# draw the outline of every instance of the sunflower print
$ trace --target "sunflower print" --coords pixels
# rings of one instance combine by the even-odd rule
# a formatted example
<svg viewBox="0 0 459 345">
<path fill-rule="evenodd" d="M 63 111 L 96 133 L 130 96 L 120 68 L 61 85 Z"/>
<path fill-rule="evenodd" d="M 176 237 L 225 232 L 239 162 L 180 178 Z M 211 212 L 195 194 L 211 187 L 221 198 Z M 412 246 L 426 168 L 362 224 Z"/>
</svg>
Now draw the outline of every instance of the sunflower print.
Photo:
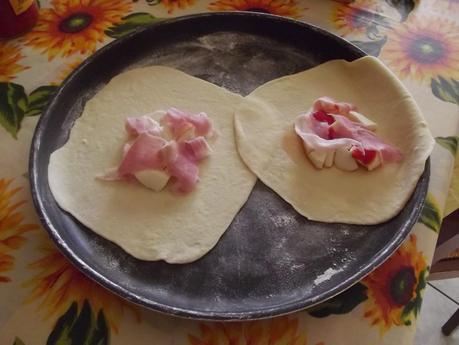
<svg viewBox="0 0 459 345">
<path fill-rule="evenodd" d="M 119 23 L 124 15 L 132 9 L 132 3 L 127 0 L 52 0 L 53 7 L 48 9 L 41 9 L 37 24 L 31 32 L 25 36 L 25 43 L 30 46 L 41 50 L 43 54 L 47 54 L 49 61 L 57 56 L 68 57 L 75 53 L 86 54 L 94 52 L 98 43 L 103 42 L 106 37 L 104 31 L 113 25 Z"/>
<path fill-rule="evenodd" d="M 413 316 L 417 316 L 422 300 L 421 293 L 425 286 L 425 277 L 427 270 L 427 266 L 426 261 L 422 253 L 417 250 L 416 241 L 416 236 L 412 234 L 406 242 L 381 266 L 364 279 L 362 283 L 368 287 L 368 300 L 366 301 L 364 317 L 369 319 L 372 325 L 378 325 L 381 334 L 383 334 L 393 326 L 409 325 Z"/>
<path fill-rule="evenodd" d="M 120 299 L 98 284 L 86 277 L 69 263 L 48 238 L 44 238 L 42 245 L 38 248 L 42 254 L 41 258 L 29 264 L 29 268 L 36 272 L 34 276 L 23 285 L 31 289 L 30 293 L 26 298 L 25 302 L 30 303 L 34 301 L 41 300 L 37 308 L 41 310 L 46 309 L 45 319 L 55 316 L 61 316 L 70 306 L 74 302 L 78 303 L 78 308 L 81 308 L 86 299 L 95 312 L 103 311 L 110 327 L 118 334 L 119 324 L 123 316 L 126 309 L 130 310 L 138 322 L 140 321 L 140 314 L 138 309 L 133 305 Z"/>
<path fill-rule="evenodd" d="M 169 14 L 173 13 L 175 9 L 184 9 L 188 7 L 188 6 L 192 6 L 195 2 L 195 0 L 161 0 L 161 4 L 167 9 Z"/>
<path fill-rule="evenodd" d="M 188 334 L 189 345 L 226 345 L 230 344 L 239 345 L 262 345 L 266 344 L 273 345 L 307 345 L 307 341 L 306 332 L 299 332 L 298 322 L 297 318 L 284 316 L 279 318 L 269 320 L 238 323 L 199 323 L 199 335 Z M 324 345 L 322 342 L 315 345 Z"/>
<path fill-rule="evenodd" d="M 378 24 L 377 19 L 382 16 L 378 13 L 382 10 L 379 7 L 377 0 L 358 0 L 350 4 L 336 4 L 333 9 L 332 12 L 331 20 L 337 30 L 342 36 L 357 35 L 366 33 L 371 26 Z"/>
<path fill-rule="evenodd" d="M 209 4 L 208 9 L 212 11 L 249 11 L 265 13 L 296 18 L 301 17 L 301 9 L 295 0 L 218 0 Z"/>
<path fill-rule="evenodd" d="M 19 62 L 24 56 L 22 54 L 20 49 L 18 45 L 12 43 L 4 42 L 0 42 L 0 82 L 8 82 L 14 79 L 17 74 L 25 70 L 30 67 L 21 65 Z"/>
<path fill-rule="evenodd" d="M 381 59 L 394 71 L 402 78 L 409 78 L 416 81 L 423 82 L 429 82 L 433 78 L 440 76 L 453 79 L 459 79 L 459 37 L 459 25 L 447 19 L 438 17 L 427 17 L 421 18 L 413 17 L 392 31 L 388 33 L 388 40 L 381 53 Z"/>
<path fill-rule="evenodd" d="M 34 224 L 23 224 L 24 217 L 20 211 L 21 207 L 27 202 L 23 200 L 15 202 L 13 200 L 15 196 L 22 188 L 11 188 L 11 184 L 13 180 L 0 179 L 0 283 L 10 282 L 11 278 L 6 275 L 6 272 L 10 271 L 14 266 L 15 259 L 12 252 L 22 247 L 26 241 L 24 234 L 29 231 L 38 229 L 38 226 Z"/>
</svg>

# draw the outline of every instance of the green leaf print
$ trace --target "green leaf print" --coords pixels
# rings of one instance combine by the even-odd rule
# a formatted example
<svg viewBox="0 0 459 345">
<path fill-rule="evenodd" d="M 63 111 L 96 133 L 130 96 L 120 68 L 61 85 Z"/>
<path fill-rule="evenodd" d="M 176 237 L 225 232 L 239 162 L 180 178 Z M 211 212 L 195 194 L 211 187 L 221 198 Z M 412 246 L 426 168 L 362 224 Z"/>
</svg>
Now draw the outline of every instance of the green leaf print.
<svg viewBox="0 0 459 345">
<path fill-rule="evenodd" d="M 364 51 L 368 54 L 377 57 L 380 53 L 382 48 L 386 42 L 387 41 L 387 37 L 386 36 L 379 40 L 369 41 L 351 41 L 351 44 L 352 43 Z"/>
<path fill-rule="evenodd" d="M 67 311 L 58 320 L 53 330 L 47 340 L 47 344 L 71 344 L 69 337 L 69 333 L 71 328 L 74 323 L 77 316 L 78 308 L 77 303 L 73 302 Z"/>
<path fill-rule="evenodd" d="M 457 80 L 453 79 L 448 80 L 440 76 L 435 79 L 431 79 L 431 88 L 434 95 L 438 98 L 444 101 L 457 104 L 459 105 L 459 83 Z"/>
<path fill-rule="evenodd" d="M 23 86 L 13 83 L 0 82 L 0 124 L 17 140 L 17 134 L 20 128 L 28 103 L 27 97 Z"/>
<path fill-rule="evenodd" d="M 350 312 L 358 305 L 367 299 L 367 287 L 359 282 L 347 290 L 331 299 L 307 310 L 311 316 L 320 318 L 328 316 L 332 314 L 345 314 Z"/>
<path fill-rule="evenodd" d="M 79 313 L 78 312 L 78 305 L 74 301 L 67 311 L 58 320 L 53 330 L 49 336 L 47 341 L 47 345 L 108 345 L 109 339 L 109 332 L 103 311 L 100 310 L 96 319 L 89 303 L 86 299 Z"/>
<path fill-rule="evenodd" d="M 20 338 L 16 337 L 14 341 L 13 345 L 25 345 L 25 344 Z"/>
<path fill-rule="evenodd" d="M 429 267 L 425 268 L 427 269 L 422 270 L 418 279 L 419 281 L 418 285 L 416 289 L 416 296 L 415 300 L 416 300 L 414 312 L 415 316 L 417 317 L 420 313 L 422 302 L 422 293 L 426 287 L 427 285 L 427 278 Z"/>
<path fill-rule="evenodd" d="M 422 293 L 426 286 L 426 279 L 428 268 L 427 268 L 420 272 L 420 273 L 416 290 L 415 291 L 415 297 L 407 303 L 404 307 L 402 311 L 401 318 L 405 325 L 411 325 L 410 314 L 414 314 L 415 319 L 420 313 L 422 302 Z"/>
<path fill-rule="evenodd" d="M 428 227 L 433 231 L 438 232 L 441 226 L 442 218 L 441 212 L 436 200 L 435 199 L 432 194 L 428 193 L 421 215 L 420 219 L 419 221 Z"/>
<path fill-rule="evenodd" d="M 25 116 L 35 116 L 41 114 L 48 102 L 50 98 L 57 90 L 57 86 L 49 85 L 44 85 L 46 86 L 41 86 L 36 89 L 29 94 L 28 99 L 28 106 L 26 111 Z"/>
<path fill-rule="evenodd" d="M 414 0 L 386 0 L 386 1 L 389 5 L 393 7 L 400 13 L 401 17 L 401 21 L 405 21 L 410 13 L 412 12 L 416 5 Z"/>
<path fill-rule="evenodd" d="M 457 149 L 458 147 L 459 137 L 457 136 L 451 136 L 449 137 L 436 137 L 435 139 L 437 143 L 446 149 L 450 151 L 450 153 L 454 156 L 456 156 Z"/>
<path fill-rule="evenodd" d="M 144 13 L 138 12 L 140 13 L 133 13 L 127 16 L 123 17 L 121 23 L 115 25 L 109 28 L 105 32 L 105 34 L 113 38 L 119 38 L 131 33 L 135 31 L 139 28 L 141 28 L 161 20 L 163 19 L 157 18 L 148 13 Z"/>
</svg>

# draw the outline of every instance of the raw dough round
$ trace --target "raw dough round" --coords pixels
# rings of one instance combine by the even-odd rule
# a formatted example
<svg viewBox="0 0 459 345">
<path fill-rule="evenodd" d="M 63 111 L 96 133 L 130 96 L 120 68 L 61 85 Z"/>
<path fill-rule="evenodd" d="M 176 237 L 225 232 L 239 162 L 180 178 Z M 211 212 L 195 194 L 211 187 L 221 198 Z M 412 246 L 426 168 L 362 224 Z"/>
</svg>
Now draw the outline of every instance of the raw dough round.
<svg viewBox="0 0 459 345">
<path fill-rule="evenodd" d="M 268 186 L 288 202 L 301 214 L 312 220 L 356 224 L 377 224 L 394 217 L 402 209 L 412 193 L 425 167 L 425 162 L 433 148 L 434 140 L 414 100 L 393 74 L 377 58 L 365 57 L 352 62 L 337 60 L 331 61 L 306 71 L 269 82 L 253 91 L 239 107 L 236 113 L 236 130 L 238 149 L 243 159 L 252 171 Z M 294 118 L 310 109 L 313 101 L 320 96 L 329 96 L 339 101 L 350 102 L 356 105 L 361 113 L 378 124 L 377 135 L 400 149 L 404 155 L 403 162 L 389 164 L 370 172 L 362 169 L 352 172 L 343 171 L 334 167 L 317 171 L 306 156 L 300 138 L 294 133 Z"/>
<path fill-rule="evenodd" d="M 212 249 L 247 199 L 257 179 L 241 160 L 236 149 L 233 120 L 234 108 L 243 98 L 212 84 L 167 67 L 154 66 L 129 71 L 116 76 L 86 104 L 82 116 L 77 119 L 66 144 L 52 154 L 48 168 L 50 188 L 59 205 L 95 232 L 116 243 L 136 258 L 147 260 L 164 260 L 171 263 L 184 263 L 196 260 Z M 141 115 L 170 107 L 175 107 L 192 112 L 206 112 L 211 119 L 218 133 L 218 137 L 210 143 L 213 151 L 212 155 L 199 165 L 200 181 L 193 192 L 185 195 L 175 195 L 166 189 L 158 193 L 134 183 L 100 181 L 95 176 L 120 163 L 122 148 L 126 140 L 123 120 L 128 116 Z"/>
</svg>

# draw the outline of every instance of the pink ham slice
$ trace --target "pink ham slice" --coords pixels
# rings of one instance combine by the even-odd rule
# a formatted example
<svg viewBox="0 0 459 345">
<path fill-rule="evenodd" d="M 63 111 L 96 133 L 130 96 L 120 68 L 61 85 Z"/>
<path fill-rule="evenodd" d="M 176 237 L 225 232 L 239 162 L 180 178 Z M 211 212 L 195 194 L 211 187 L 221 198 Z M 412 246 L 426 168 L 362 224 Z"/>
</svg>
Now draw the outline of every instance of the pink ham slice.
<svg viewBox="0 0 459 345">
<path fill-rule="evenodd" d="M 125 128 L 128 134 L 135 137 L 141 134 L 146 133 L 157 136 L 160 136 L 162 132 L 162 128 L 157 122 L 147 115 L 136 117 L 130 117 L 126 118 L 125 123 Z"/>
<path fill-rule="evenodd" d="M 311 116 L 310 127 L 311 125 L 311 130 L 320 137 L 324 139 L 329 139 L 330 125 L 334 122 L 334 118 L 326 113 L 326 112 L 322 110 L 317 110 L 319 111 L 314 111 Z"/>
<path fill-rule="evenodd" d="M 205 113 L 191 114 L 185 112 L 174 108 L 170 108 L 167 112 L 161 119 L 161 124 L 169 128 L 172 135 L 175 139 L 179 139 L 190 127 L 190 126 L 194 127 L 195 135 L 198 136 L 211 136 L 213 131 L 212 125 L 209 119 Z"/>
<path fill-rule="evenodd" d="M 211 150 L 205 138 L 201 136 L 190 140 L 180 143 L 180 150 L 181 154 L 185 156 L 188 159 L 194 162 L 199 162 L 210 155 Z"/>
<path fill-rule="evenodd" d="M 371 156 L 375 152 L 380 152 L 383 163 L 398 162 L 402 160 L 402 154 L 398 149 L 377 137 L 374 133 L 358 123 L 352 121 L 341 115 L 334 115 L 335 122 L 330 127 L 330 139 L 341 138 L 350 138 L 360 142 L 365 150 L 364 155 L 354 154 L 354 157 L 364 163 L 368 160 L 372 160 L 370 156 L 365 159 L 367 151 Z"/>
<path fill-rule="evenodd" d="M 323 111 L 329 114 L 340 114 L 345 116 L 348 115 L 351 110 L 356 110 L 357 108 L 353 104 L 344 102 L 337 102 L 329 97 L 320 97 L 314 101 L 313 106 L 313 111 Z"/>
<path fill-rule="evenodd" d="M 128 117 L 125 122 L 125 128 L 127 132 L 133 139 L 127 142 L 123 148 L 123 158 L 118 168 L 111 168 L 100 178 L 111 181 L 116 180 L 135 180 L 135 173 L 144 170 L 164 170 L 171 176 L 170 187 L 173 192 L 180 193 L 186 193 L 192 191 L 199 179 L 198 163 L 210 155 L 211 150 L 205 138 L 213 133 L 212 125 L 206 113 L 190 114 L 171 107 L 161 119 L 161 123 L 168 128 L 172 136 L 172 140 L 166 140 L 160 136 L 164 130 L 157 122 L 147 115 L 136 117 Z M 186 140 L 183 136 L 192 128 L 193 138 Z"/>
<path fill-rule="evenodd" d="M 164 163 L 165 167 L 171 164 L 178 158 L 179 154 L 179 150 L 178 143 L 174 140 L 172 140 L 168 142 L 160 149 L 159 153 L 160 157 Z"/>
<path fill-rule="evenodd" d="M 320 117 L 314 116 L 314 112 L 298 116 L 295 121 L 294 125 L 296 134 L 301 138 L 306 147 L 307 151 L 314 149 L 329 149 L 334 150 L 338 149 L 355 147 L 362 148 L 361 144 L 356 140 L 347 138 L 330 140 L 329 131 L 330 133 L 330 125 L 323 118 L 319 120 L 317 119 Z M 334 120 L 333 117 L 330 116 Z"/>
<path fill-rule="evenodd" d="M 138 171 L 150 169 L 164 169 L 164 164 L 158 152 L 166 145 L 167 141 L 163 138 L 146 133 L 143 133 L 138 136 L 126 152 L 121 163 L 118 168 L 118 174 L 122 177 L 135 174 Z"/>
<path fill-rule="evenodd" d="M 204 137 L 198 137 L 190 140 L 178 143 L 175 141 L 171 141 L 161 149 L 161 154 L 167 167 L 166 169 L 172 178 L 171 187 L 171 191 L 178 193 L 186 193 L 192 190 L 199 180 L 199 169 L 197 165 L 202 160 L 210 155 L 210 148 Z"/>
<path fill-rule="evenodd" d="M 302 139 L 307 151 L 314 150 L 346 149 L 350 151 L 354 159 L 360 164 L 369 168 L 370 165 L 377 155 L 381 158 L 382 163 L 399 162 L 403 157 L 400 151 L 395 147 L 385 142 L 376 136 L 377 135 L 362 124 L 350 120 L 346 117 L 351 110 L 357 110 L 353 104 L 342 102 L 337 102 L 328 97 L 321 97 L 314 101 L 312 110 L 304 115 L 300 115 L 295 121 L 295 131 Z"/>
<path fill-rule="evenodd" d="M 199 181 L 199 170 L 197 164 L 193 161 L 187 158 L 185 155 L 179 154 L 175 161 L 168 165 L 167 171 L 171 175 L 172 179 L 171 184 L 171 190 L 176 193 L 186 193 L 190 192 Z"/>
</svg>

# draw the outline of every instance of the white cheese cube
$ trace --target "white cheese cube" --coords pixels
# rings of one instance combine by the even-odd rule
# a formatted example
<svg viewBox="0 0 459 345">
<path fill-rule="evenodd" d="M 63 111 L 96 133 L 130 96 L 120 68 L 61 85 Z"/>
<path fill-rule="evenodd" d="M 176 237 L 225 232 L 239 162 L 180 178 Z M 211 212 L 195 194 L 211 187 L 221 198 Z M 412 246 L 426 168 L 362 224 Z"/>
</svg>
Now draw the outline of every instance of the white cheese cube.
<svg viewBox="0 0 459 345">
<path fill-rule="evenodd" d="M 345 148 L 336 149 L 334 161 L 336 167 L 342 170 L 347 171 L 353 171 L 357 169 L 358 165 L 354 158 L 352 156 L 352 152 Z"/>
<path fill-rule="evenodd" d="M 134 174 L 137 180 L 146 187 L 153 190 L 157 192 L 161 191 L 166 185 L 170 177 L 166 172 L 159 170 L 143 170 Z"/>
<path fill-rule="evenodd" d="M 327 153 L 327 154 L 324 165 L 326 168 L 330 168 L 333 164 L 334 163 L 335 151 L 333 150 L 329 150 Z"/>
<path fill-rule="evenodd" d="M 322 151 L 324 150 L 319 151 L 315 150 L 312 150 L 307 153 L 308 157 L 316 168 L 321 169 L 325 166 L 324 165 L 327 155 L 327 151 Z"/>
</svg>

